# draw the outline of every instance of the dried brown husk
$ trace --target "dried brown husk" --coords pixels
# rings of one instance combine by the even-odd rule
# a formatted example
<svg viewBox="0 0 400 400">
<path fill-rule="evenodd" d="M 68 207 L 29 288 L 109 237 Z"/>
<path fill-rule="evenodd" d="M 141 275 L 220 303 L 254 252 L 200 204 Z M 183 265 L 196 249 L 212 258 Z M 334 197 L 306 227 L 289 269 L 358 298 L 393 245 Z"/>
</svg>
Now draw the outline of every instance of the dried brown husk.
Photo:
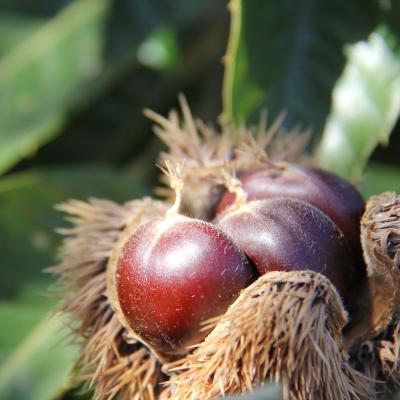
<svg viewBox="0 0 400 400">
<path fill-rule="evenodd" d="M 376 358 L 378 362 L 378 378 L 387 384 L 384 388 L 387 391 L 392 391 L 399 390 L 400 386 L 400 322 L 397 322 L 391 325 L 382 336 L 373 342 L 373 347 L 376 354 Z"/>
<path fill-rule="evenodd" d="M 366 280 L 363 284 L 359 284 L 359 289 L 355 295 L 354 303 L 355 309 L 352 322 L 345 332 L 345 340 L 349 348 L 377 336 L 387 328 L 391 323 L 395 323 L 399 316 L 400 302 L 400 201 L 396 193 L 386 192 L 372 197 L 367 202 L 366 209 L 361 221 L 361 240 L 367 272 Z"/>
<path fill-rule="evenodd" d="M 364 342 L 353 351 L 352 356 L 352 360 L 353 364 L 359 371 L 372 380 L 376 382 L 376 393 L 380 396 L 391 394 L 399 390 L 400 386 L 400 323 L 397 321 L 396 323 L 389 325 L 383 333 L 374 338 Z"/>
<path fill-rule="evenodd" d="M 309 399 L 375 399 L 374 383 L 354 369 L 348 362 L 348 356 L 341 344 L 341 331 L 347 320 L 347 316 L 338 293 L 328 279 L 317 273 L 309 271 L 302 272 L 275 272 L 267 273 L 246 289 L 228 310 L 208 337 L 187 357 L 163 368 L 178 375 L 170 380 L 175 384 L 174 399 L 209 399 L 226 394 L 247 392 L 264 383 L 266 379 L 282 382 L 285 398 L 302 400 Z"/>
<path fill-rule="evenodd" d="M 233 125 L 222 124 L 219 130 L 193 117 L 189 107 L 184 97 L 179 96 L 180 104 L 183 117 L 181 121 L 177 111 L 172 110 L 167 118 L 147 109 L 144 114 L 157 123 L 154 129 L 155 133 L 164 143 L 169 151 L 161 153 L 160 164 L 164 164 L 166 159 L 176 164 L 185 160 L 185 168 L 183 178 L 186 188 L 182 203 L 182 212 L 200 219 L 211 220 L 213 216 L 213 212 L 222 192 L 222 186 L 211 179 L 207 179 L 222 167 L 233 166 L 237 171 L 258 168 L 268 162 L 275 162 L 280 161 L 295 162 L 304 161 L 311 162 L 311 158 L 305 156 L 305 149 L 309 143 L 310 132 L 295 128 L 289 131 L 283 127 L 284 115 L 280 115 L 268 128 L 267 118 L 262 116 L 258 127 L 247 128 L 243 124 L 237 127 Z M 165 187 L 159 189 L 159 193 L 168 198 L 175 196 L 172 191 Z"/>
<path fill-rule="evenodd" d="M 385 192 L 369 199 L 361 224 L 361 232 L 364 255 L 367 266 L 368 283 L 365 285 L 361 302 L 365 313 L 358 317 L 358 325 L 345 334 L 346 341 L 353 344 L 352 354 L 355 365 L 367 376 L 377 381 L 377 393 L 384 393 L 400 389 L 400 277 L 399 269 L 400 265 L 400 201 L 397 194 L 392 192 Z"/>
<path fill-rule="evenodd" d="M 136 340 L 126 337 L 126 332 L 121 321 L 113 310 L 106 288 L 106 268 L 116 246 L 121 240 L 127 227 L 132 231 L 140 224 L 165 212 L 168 205 L 148 198 L 119 205 L 110 201 L 92 199 L 88 202 L 71 200 L 57 208 L 68 214 L 68 220 L 74 225 L 70 228 L 60 229 L 60 233 L 67 235 L 60 253 L 62 262 L 49 270 L 59 277 L 56 289 L 63 292 L 65 297 L 60 308 L 70 316 L 72 329 L 72 337 L 82 345 L 82 354 L 77 364 L 79 372 L 78 380 L 84 380 L 90 389 L 94 390 L 94 399 L 113 398 L 117 393 L 121 399 L 154 399 L 160 389 L 159 382 L 165 379 L 161 372 L 161 365 L 148 349 Z"/>
</svg>

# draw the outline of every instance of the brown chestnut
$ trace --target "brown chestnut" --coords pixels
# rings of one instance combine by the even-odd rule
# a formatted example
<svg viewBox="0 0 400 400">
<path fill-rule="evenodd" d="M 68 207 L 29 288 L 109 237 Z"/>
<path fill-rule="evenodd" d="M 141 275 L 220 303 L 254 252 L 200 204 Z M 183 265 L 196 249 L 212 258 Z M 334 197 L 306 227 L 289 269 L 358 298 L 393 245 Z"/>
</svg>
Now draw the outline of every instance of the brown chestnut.
<svg viewBox="0 0 400 400">
<path fill-rule="evenodd" d="M 299 200 L 287 198 L 276 198 L 272 199 L 251 201 L 228 209 L 217 218 L 216 224 L 228 235 L 256 266 L 260 274 L 272 271 L 283 271 L 312 270 L 327 276 L 336 287 L 344 298 L 348 297 L 355 274 L 355 262 L 352 250 L 346 238 L 329 217 L 320 210 L 308 203 Z"/>
<path fill-rule="evenodd" d="M 254 281 L 258 275 L 254 267 L 226 234 L 210 223 L 177 214 L 149 222 L 139 227 L 133 235 L 129 237 L 124 246 L 117 265 L 117 293 L 121 309 L 127 322 L 137 336 L 157 354 L 163 356 L 175 356 L 187 352 L 187 347 L 201 341 L 208 334 L 201 329 L 202 322 L 223 313 L 239 294 L 241 290 Z"/>
<path fill-rule="evenodd" d="M 272 163 L 268 166 L 254 171 L 243 172 L 239 177 L 243 190 L 248 194 L 248 200 L 258 200 L 278 197 L 293 198 L 309 203 L 318 208 L 331 218 L 348 239 L 357 254 L 361 254 L 360 241 L 360 220 L 364 210 L 364 199 L 353 185 L 344 179 L 328 171 L 309 166 L 285 163 Z M 235 194 L 226 190 L 217 207 L 216 216 L 234 202 Z"/>
</svg>

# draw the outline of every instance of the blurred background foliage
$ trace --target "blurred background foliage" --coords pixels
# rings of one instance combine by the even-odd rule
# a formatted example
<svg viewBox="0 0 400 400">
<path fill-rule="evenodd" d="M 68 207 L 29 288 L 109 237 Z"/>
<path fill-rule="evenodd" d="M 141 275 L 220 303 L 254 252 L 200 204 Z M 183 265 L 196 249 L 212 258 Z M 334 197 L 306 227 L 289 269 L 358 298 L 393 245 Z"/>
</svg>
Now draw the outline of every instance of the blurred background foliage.
<svg viewBox="0 0 400 400">
<path fill-rule="evenodd" d="M 69 375 L 78 351 L 73 344 L 65 345 L 62 316 L 47 313 L 56 301 L 45 292 L 52 279 L 41 271 L 56 262 L 56 251 L 61 239 L 53 231 L 65 223 L 52 206 L 69 198 L 99 197 L 122 201 L 152 193 L 158 172 L 154 165 L 157 154 L 162 147 L 151 132 L 151 124 L 142 114 L 143 108 L 152 108 L 163 115 L 176 106 L 179 91 L 186 95 L 195 115 L 209 122 L 222 121 L 256 123 L 261 110 L 268 109 L 270 122 L 282 111 L 286 112 L 285 126 L 311 128 L 321 164 L 357 182 L 365 197 L 386 190 L 400 191 L 400 127 L 398 121 L 400 106 L 400 2 L 393 0 L 296 0 L 209 1 L 175 0 L 0 0 L 0 248 L 3 275 L 0 285 L 0 399 L 88 399 L 72 386 Z M 270 389 L 271 396 L 277 397 L 275 388 Z"/>
</svg>

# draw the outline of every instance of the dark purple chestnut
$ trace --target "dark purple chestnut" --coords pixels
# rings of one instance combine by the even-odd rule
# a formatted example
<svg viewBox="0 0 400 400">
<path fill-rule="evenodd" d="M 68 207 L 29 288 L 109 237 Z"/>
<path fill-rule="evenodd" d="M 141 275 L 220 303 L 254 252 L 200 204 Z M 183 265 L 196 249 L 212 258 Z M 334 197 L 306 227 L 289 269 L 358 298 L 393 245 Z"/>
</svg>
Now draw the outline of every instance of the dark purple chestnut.
<svg viewBox="0 0 400 400">
<path fill-rule="evenodd" d="M 176 214 L 162 219 L 153 220 L 141 226 L 129 237 L 124 246 L 117 265 L 117 294 L 121 309 L 127 322 L 136 335 L 158 355 L 169 357 L 184 354 L 189 346 L 200 342 L 208 333 L 201 330 L 202 322 L 224 313 L 240 292 L 257 278 L 258 274 L 255 268 L 229 237 L 213 224 Z"/>
<path fill-rule="evenodd" d="M 277 163 L 258 170 L 245 172 L 239 175 L 243 190 L 248 196 L 248 200 L 256 200 L 280 197 L 297 199 L 308 203 L 318 208 L 331 218 L 348 239 L 356 254 L 361 253 L 360 242 L 360 221 L 365 206 L 363 198 L 354 186 L 344 179 L 330 172 L 314 167 L 302 165 L 283 163 Z M 220 213 L 235 201 L 235 193 L 226 191 L 222 197 L 217 208 L 216 215 Z"/>
<path fill-rule="evenodd" d="M 232 206 L 219 216 L 215 222 L 237 245 L 255 265 L 261 274 L 272 271 L 291 271 L 312 270 L 320 273 L 328 277 L 344 298 L 348 298 L 355 275 L 355 262 L 352 250 L 347 240 L 341 231 L 327 215 L 317 208 L 308 203 L 299 200 L 287 198 L 274 198 L 266 200 L 257 200 L 243 203 L 236 208 Z"/>
</svg>

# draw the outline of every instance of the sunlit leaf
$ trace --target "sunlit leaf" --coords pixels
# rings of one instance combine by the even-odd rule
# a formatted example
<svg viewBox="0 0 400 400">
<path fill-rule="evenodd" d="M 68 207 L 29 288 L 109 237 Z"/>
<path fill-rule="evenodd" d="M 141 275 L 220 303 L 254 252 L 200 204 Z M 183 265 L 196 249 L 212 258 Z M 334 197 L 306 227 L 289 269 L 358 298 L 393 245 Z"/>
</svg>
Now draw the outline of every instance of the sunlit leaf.
<svg viewBox="0 0 400 400">
<path fill-rule="evenodd" d="M 42 25 L 44 24 L 44 20 L 41 18 L 16 14 L 6 13 L 0 13 L 0 58 L 7 52 L 27 38 Z"/>
<path fill-rule="evenodd" d="M 379 143 L 386 144 L 400 112 L 400 59 L 389 45 L 385 37 L 380 32 L 374 32 L 367 42 L 360 42 L 348 48 L 346 52 L 348 60 L 346 67 L 334 90 L 332 109 L 328 119 L 320 146 L 318 156 L 323 166 L 349 177 L 359 177 L 371 153 Z"/>
<path fill-rule="evenodd" d="M 104 23 L 109 0 L 77 0 L 69 6 L 0 59 L 0 174 L 22 158 L 34 152 L 41 145 L 49 140 L 57 134 L 66 116 L 66 111 L 74 105 L 76 94 L 82 90 L 84 85 L 96 79 L 102 67 L 101 52 L 104 45 Z"/>
</svg>

